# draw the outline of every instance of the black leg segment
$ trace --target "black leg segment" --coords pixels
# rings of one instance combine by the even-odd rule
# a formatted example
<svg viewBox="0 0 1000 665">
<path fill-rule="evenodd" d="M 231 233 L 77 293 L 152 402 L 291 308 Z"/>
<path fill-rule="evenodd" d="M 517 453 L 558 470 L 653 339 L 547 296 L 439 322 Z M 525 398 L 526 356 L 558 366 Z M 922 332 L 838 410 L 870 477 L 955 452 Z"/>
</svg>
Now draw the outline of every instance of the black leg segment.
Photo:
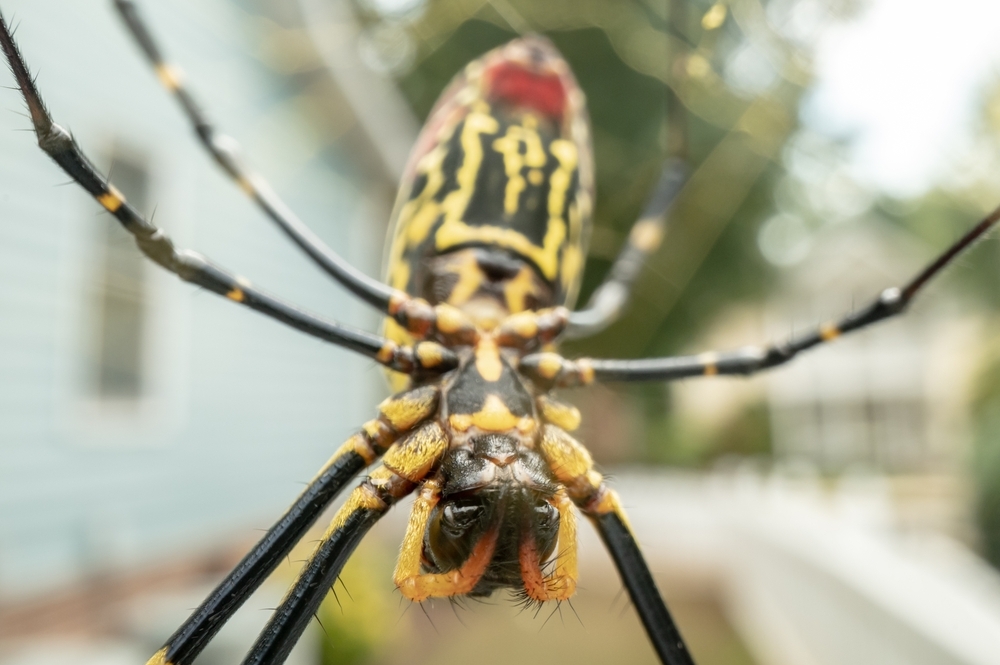
<svg viewBox="0 0 1000 665">
<path fill-rule="evenodd" d="M 310 484 L 287 511 L 176 632 L 167 641 L 163 649 L 154 656 L 150 664 L 190 665 L 221 628 L 285 557 L 348 482 L 369 463 L 358 453 L 351 450 L 336 456 Z"/>
<path fill-rule="evenodd" d="M 153 67 L 162 84 L 176 97 L 202 144 L 221 167 L 254 201 L 269 218 L 322 269 L 357 296 L 383 312 L 387 312 L 394 290 L 356 269 L 324 243 L 280 198 L 263 178 L 246 164 L 240 147 L 236 140 L 217 131 L 183 84 L 180 70 L 166 62 L 158 45 L 142 19 L 134 2 L 130 0 L 115 0 L 115 5 L 130 32 Z"/>
<path fill-rule="evenodd" d="M 351 512 L 342 525 L 324 539 L 292 588 L 276 611 L 244 660 L 244 665 L 279 665 L 283 663 L 318 610 L 321 603 L 334 584 L 343 567 L 363 537 L 384 513 L 383 509 L 359 508 Z"/>
<path fill-rule="evenodd" d="M 365 482 L 355 489 L 334 517 L 329 528 L 296 581 L 259 636 L 242 665 L 281 665 L 312 619 L 346 562 L 369 529 L 378 521 L 398 499 L 412 492 L 416 484 L 396 474 L 383 466 L 373 472 Z"/>
<path fill-rule="evenodd" d="M 633 286 L 646 260 L 660 247 L 670 208 L 687 179 L 688 170 L 686 164 L 680 160 L 672 159 L 665 163 L 659 180 L 638 221 L 634 224 L 627 240 L 604 282 L 596 289 L 585 308 L 571 313 L 565 335 L 569 339 L 584 337 L 598 333 L 619 318 L 630 297 Z"/>
<path fill-rule="evenodd" d="M 170 238 L 133 208 L 116 188 L 99 173 L 68 131 L 55 123 L 45 106 L 12 37 L 5 19 L 0 13 L 0 45 L 27 105 L 39 145 L 63 170 L 120 222 L 124 229 L 133 235 L 140 251 L 162 267 L 183 279 L 278 320 L 305 333 L 367 356 L 396 371 L 411 372 L 415 366 L 414 350 L 397 347 L 395 343 L 376 335 L 316 316 L 252 286 L 248 281 L 225 270 L 194 251 L 176 248 Z M 445 350 L 445 363 L 439 367 L 453 366 L 453 357 Z"/>
<path fill-rule="evenodd" d="M 666 606 L 632 533 L 618 514 L 613 512 L 591 517 L 613 559 L 634 606 L 663 665 L 695 665 L 693 660 Z"/>
<path fill-rule="evenodd" d="M 729 352 L 707 352 L 696 355 L 631 360 L 591 359 L 568 360 L 551 353 L 535 354 L 522 358 L 520 370 L 546 385 L 576 386 L 598 381 L 668 381 L 697 376 L 732 375 L 749 375 L 787 363 L 801 352 L 904 312 L 912 300 L 924 287 L 959 255 L 981 238 L 1000 221 L 1000 208 L 997 208 L 973 227 L 904 286 L 887 288 L 878 297 L 856 311 L 778 344 L 763 346 L 751 346 Z"/>
</svg>

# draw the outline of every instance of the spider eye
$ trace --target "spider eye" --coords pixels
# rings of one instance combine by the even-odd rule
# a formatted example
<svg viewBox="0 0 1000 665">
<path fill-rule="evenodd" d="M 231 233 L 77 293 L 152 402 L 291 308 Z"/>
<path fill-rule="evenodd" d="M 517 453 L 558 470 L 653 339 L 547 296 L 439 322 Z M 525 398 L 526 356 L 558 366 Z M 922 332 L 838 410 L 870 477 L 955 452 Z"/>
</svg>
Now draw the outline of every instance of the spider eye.
<svg viewBox="0 0 1000 665">
<path fill-rule="evenodd" d="M 534 506 L 536 523 L 540 529 L 547 529 L 552 527 L 558 523 L 559 515 L 557 509 L 549 503 L 544 503 Z"/>
<path fill-rule="evenodd" d="M 473 497 L 466 497 L 446 501 L 439 505 L 432 515 L 425 538 L 425 554 L 434 572 L 442 572 L 459 568 L 468 558 L 489 522 L 492 512 L 487 498 Z"/>
<path fill-rule="evenodd" d="M 546 500 L 533 505 L 533 522 L 528 526 L 542 561 L 550 557 L 557 543 L 560 520 L 559 511 Z"/>
<path fill-rule="evenodd" d="M 447 530 L 454 533 L 462 533 L 468 530 L 478 523 L 484 512 L 484 508 L 481 503 L 475 502 L 456 502 L 447 504 L 442 511 L 441 522 L 442 527 Z"/>
</svg>

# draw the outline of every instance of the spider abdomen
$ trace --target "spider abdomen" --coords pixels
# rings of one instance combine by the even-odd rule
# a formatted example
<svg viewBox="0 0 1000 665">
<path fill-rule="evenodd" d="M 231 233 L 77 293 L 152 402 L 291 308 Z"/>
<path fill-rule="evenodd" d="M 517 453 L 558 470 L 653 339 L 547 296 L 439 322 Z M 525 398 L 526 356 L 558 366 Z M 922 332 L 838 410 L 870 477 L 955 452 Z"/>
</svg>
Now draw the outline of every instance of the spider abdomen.
<svg viewBox="0 0 1000 665">
<path fill-rule="evenodd" d="M 433 304 L 450 304 L 462 310 L 478 327 L 488 331 L 511 314 L 561 305 L 572 306 L 578 291 L 590 228 L 594 189 L 589 123 L 583 94 L 564 59 L 545 38 L 531 35 L 496 49 L 467 65 L 444 91 L 418 137 L 403 175 L 394 215 L 385 269 L 388 285 Z M 390 318 L 385 325 L 386 336 L 403 346 L 413 341 L 409 333 Z"/>
</svg>

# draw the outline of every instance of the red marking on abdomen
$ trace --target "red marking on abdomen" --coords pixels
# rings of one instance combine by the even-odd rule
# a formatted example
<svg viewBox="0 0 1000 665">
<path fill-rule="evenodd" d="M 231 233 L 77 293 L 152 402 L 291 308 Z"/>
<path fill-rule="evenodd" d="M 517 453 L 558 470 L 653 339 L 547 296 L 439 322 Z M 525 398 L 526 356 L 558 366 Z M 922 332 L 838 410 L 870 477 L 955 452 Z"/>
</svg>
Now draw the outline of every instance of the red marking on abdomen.
<svg viewBox="0 0 1000 665">
<path fill-rule="evenodd" d="M 564 113 L 566 101 L 566 90 L 563 82 L 557 74 L 539 74 L 526 70 L 523 66 L 512 63 L 503 63 L 493 68 L 489 73 L 489 97 L 493 100 L 500 100 L 515 106 L 530 108 L 556 119 L 560 119 Z"/>
</svg>

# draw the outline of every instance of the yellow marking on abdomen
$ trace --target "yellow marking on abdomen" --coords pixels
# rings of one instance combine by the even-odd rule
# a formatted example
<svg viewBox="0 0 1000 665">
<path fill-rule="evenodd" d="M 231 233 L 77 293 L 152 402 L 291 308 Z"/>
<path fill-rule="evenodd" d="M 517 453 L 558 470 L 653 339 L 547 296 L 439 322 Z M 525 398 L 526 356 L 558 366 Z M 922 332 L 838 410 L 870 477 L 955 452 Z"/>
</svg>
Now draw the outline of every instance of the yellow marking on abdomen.
<svg viewBox="0 0 1000 665">
<path fill-rule="evenodd" d="M 484 155 L 480 136 L 495 134 L 499 129 L 499 124 L 495 118 L 482 112 L 474 111 L 467 116 L 460 136 L 460 141 L 463 154 L 463 161 L 455 176 L 457 188 L 449 193 L 440 204 L 445 216 L 445 226 L 450 222 L 460 222 L 474 193 L 476 181 Z"/>
<path fill-rule="evenodd" d="M 567 237 L 567 222 L 563 216 L 566 198 L 579 157 L 577 147 L 570 141 L 558 139 L 551 142 L 548 149 L 560 164 L 551 175 L 547 208 L 548 213 L 547 230 L 541 246 L 535 244 L 523 234 L 512 229 L 489 225 L 469 226 L 462 219 L 475 184 L 475 177 L 483 157 L 479 134 L 497 132 L 497 122 L 490 117 L 471 114 L 467 120 L 462 135 L 462 144 L 465 151 L 465 160 L 457 175 L 459 188 L 448 194 L 442 205 L 446 217 L 435 235 L 435 246 L 440 252 L 461 244 L 476 242 L 496 245 L 514 251 L 531 260 L 548 280 L 556 279 L 559 267 L 559 251 Z M 484 118 L 493 120 L 491 125 Z"/>
<path fill-rule="evenodd" d="M 507 282 L 504 286 L 504 296 L 509 312 L 514 313 L 522 312 L 527 309 L 527 297 L 530 295 L 539 295 L 536 286 L 534 273 L 530 267 L 524 266 L 515 277 Z"/>
<path fill-rule="evenodd" d="M 496 245 L 513 251 L 533 261 L 546 278 L 550 280 L 554 279 L 558 270 L 557 252 L 565 236 L 564 223 L 557 218 L 554 232 L 551 227 L 547 233 L 542 247 L 537 246 L 523 234 L 515 230 L 488 225 L 480 226 L 470 226 L 460 220 L 446 220 L 436 233 L 436 248 L 441 252 L 458 245 L 469 243 L 481 243 L 485 245 Z"/>
<path fill-rule="evenodd" d="M 467 303 L 472 296 L 478 292 L 484 281 L 484 276 L 476 258 L 475 252 L 471 250 L 464 250 L 456 253 L 445 269 L 458 276 L 458 280 L 447 297 L 447 303 L 459 307 Z"/>
<path fill-rule="evenodd" d="M 585 219 L 589 221 L 591 208 L 590 197 L 582 181 L 585 169 L 581 167 L 578 171 L 581 179 L 581 185 L 570 205 L 568 211 L 569 237 L 562 257 L 561 274 L 561 280 L 565 293 L 565 305 L 572 307 L 579 287 L 584 260 L 582 249 Z"/>
<path fill-rule="evenodd" d="M 537 123 L 531 115 L 524 118 L 524 126 L 511 125 L 504 136 L 493 141 L 492 148 L 503 156 L 507 182 L 504 199 L 504 211 L 509 217 L 517 212 L 521 195 L 527 183 L 521 173 L 524 166 L 531 167 L 531 173 L 541 173 L 538 169 L 545 166 L 546 156 L 540 138 L 534 128 Z M 521 154 L 521 144 L 525 146 L 525 154 Z M 532 184 L 539 185 L 541 181 L 535 182 L 533 178 Z"/>
<path fill-rule="evenodd" d="M 412 198 L 401 207 L 393 236 L 387 270 L 390 283 L 396 288 L 403 290 L 407 287 L 411 270 L 404 258 L 406 251 L 419 245 L 425 239 L 441 213 L 440 205 L 434 198 L 446 180 L 442 171 L 443 160 L 448 154 L 441 142 L 419 160 L 414 175 L 427 175 L 427 181 L 423 189 L 416 197 Z"/>
</svg>

